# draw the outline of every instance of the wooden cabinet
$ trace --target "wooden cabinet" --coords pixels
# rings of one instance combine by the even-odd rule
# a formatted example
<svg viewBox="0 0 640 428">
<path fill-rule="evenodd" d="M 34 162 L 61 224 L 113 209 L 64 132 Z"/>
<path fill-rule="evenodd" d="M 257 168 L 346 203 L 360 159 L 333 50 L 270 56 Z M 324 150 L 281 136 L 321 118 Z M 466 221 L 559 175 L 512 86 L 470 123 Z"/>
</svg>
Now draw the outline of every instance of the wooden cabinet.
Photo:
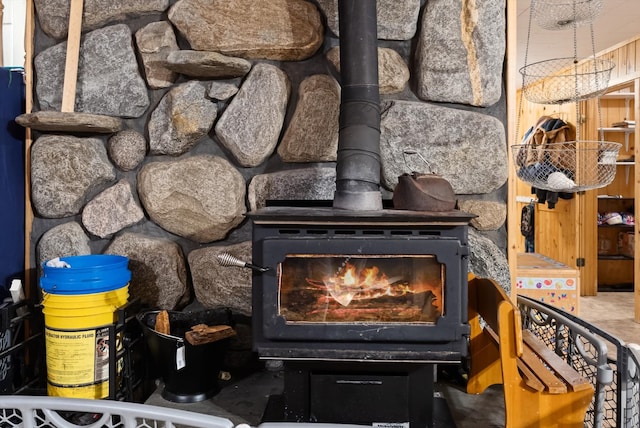
<svg viewBox="0 0 640 428">
<path fill-rule="evenodd" d="M 622 145 L 615 162 L 616 174 L 611 184 L 599 189 L 595 193 L 597 212 L 593 213 L 593 219 L 596 223 L 597 249 L 597 291 L 626 290 L 632 291 L 634 287 L 635 269 L 635 255 L 634 244 L 636 231 L 635 224 L 635 148 L 636 144 L 635 129 L 635 115 L 636 107 L 634 82 L 614 88 L 600 98 L 599 107 L 596 99 L 587 110 L 591 115 L 600 113 L 600 125 L 597 129 L 597 138 L 617 142 Z"/>
<path fill-rule="evenodd" d="M 522 295 L 534 298 L 550 304 L 575 315 L 579 315 L 579 298 L 580 294 L 579 277 L 579 272 L 577 268 L 573 268 L 543 255 L 536 253 L 517 253 L 517 272 L 515 282 L 518 295 Z"/>
<path fill-rule="evenodd" d="M 632 250 L 634 238 L 634 225 L 627 220 L 634 210 L 634 200 L 630 198 L 621 198 L 603 195 L 598 197 L 598 268 L 597 285 L 598 291 L 633 290 L 634 274 L 634 254 Z M 615 221 L 615 224 L 608 224 L 607 221 Z"/>
</svg>

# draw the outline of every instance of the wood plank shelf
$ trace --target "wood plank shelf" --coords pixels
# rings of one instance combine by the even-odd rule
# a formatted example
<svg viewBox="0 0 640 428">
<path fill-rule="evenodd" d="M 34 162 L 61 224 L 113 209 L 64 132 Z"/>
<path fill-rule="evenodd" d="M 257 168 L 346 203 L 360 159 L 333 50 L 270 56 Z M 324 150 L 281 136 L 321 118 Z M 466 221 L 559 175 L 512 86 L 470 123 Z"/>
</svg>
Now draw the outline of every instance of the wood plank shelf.
<svg viewBox="0 0 640 428">
<path fill-rule="evenodd" d="M 609 132 L 629 133 L 633 133 L 635 131 L 635 127 L 601 127 L 603 128 L 598 128 L 598 131 Z"/>
<path fill-rule="evenodd" d="M 635 260 L 633 259 L 635 258 L 622 255 L 599 255 L 598 258 L 600 260 L 610 260 L 614 261 L 618 260 L 622 261 L 623 260 Z"/>
</svg>

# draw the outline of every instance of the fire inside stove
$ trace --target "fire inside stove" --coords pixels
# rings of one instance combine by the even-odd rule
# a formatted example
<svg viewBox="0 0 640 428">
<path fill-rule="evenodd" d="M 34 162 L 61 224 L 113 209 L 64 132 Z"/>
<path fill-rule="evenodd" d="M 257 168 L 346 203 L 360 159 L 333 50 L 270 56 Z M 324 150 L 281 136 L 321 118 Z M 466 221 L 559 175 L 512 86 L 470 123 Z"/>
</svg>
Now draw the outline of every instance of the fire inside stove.
<svg viewBox="0 0 640 428">
<path fill-rule="evenodd" d="M 289 254 L 278 266 L 279 298 L 279 314 L 289 323 L 324 323 L 328 322 L 361 323 L 434 323 L 443 315 L 444 303 L 445 265 L 438 262 L 434 255 L 414 255 L 410 256 L 388 255 L 331 255 Z"/>
</svg>

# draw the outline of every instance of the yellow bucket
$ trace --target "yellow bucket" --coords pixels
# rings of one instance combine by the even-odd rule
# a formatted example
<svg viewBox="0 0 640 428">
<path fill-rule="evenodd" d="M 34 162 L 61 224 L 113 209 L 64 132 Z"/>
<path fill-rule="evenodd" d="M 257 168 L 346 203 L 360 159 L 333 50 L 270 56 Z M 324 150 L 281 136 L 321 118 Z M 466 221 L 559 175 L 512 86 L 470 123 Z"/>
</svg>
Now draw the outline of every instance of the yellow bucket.
<svg viewBox="0 0 640 428">
<path fill-rule="evenodd" d="M 122 256 L 73 256 L 64 259 L 72 266 L 81 266 L 83 272 L 74 274 L 73 269 L 65 268 L 48 276 L 45 268 L 45 278 L 40 280 L 43 291 L 43 310 L 45 322 L 45 335 L 48 395 L 75 398 L 101 399 L 109 396 L 109 377 L 110 357 L 115 358 L 117 344 L 110 344 L 109 331 L 115 322 L 115 312 L 128 302 L 130 273 L 108 272 L 101 276 L 97 271 L 104 263 L 112 262 L 121 262 Z M 95 272 L 87 274 L 88 266 L 96 262 Z M 105 287 L 104 282 L 115 281 Z M 88 275 L 92 278 L 77 280 Z M 97 289 L 109 291 L 92 292 Z M 97 257 L 97 259 L 83 259 L 90 257 Z M 99 288 L 94 286 L 100 283 Z"/>
<path fill-rule="evenodd" d="M 100 326 L 114 323 L 114 313 L 128 302 L 128 285 L 113 291 L 81 295 L 61 295 L 49 293 L 43 293 L 43 310 L 46 326 L 57 329 L 76 329 L 82 326 Z"/>
</svg>

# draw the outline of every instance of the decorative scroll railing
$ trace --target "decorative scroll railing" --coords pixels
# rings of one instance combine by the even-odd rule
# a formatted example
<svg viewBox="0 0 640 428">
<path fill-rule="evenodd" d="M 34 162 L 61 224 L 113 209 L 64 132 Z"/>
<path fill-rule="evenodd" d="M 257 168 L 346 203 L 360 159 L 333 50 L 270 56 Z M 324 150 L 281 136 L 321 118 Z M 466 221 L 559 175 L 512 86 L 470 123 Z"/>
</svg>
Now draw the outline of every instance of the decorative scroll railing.
<svg viewBox="0 0 640 428">
<path fill-rule="evenodd" d="M 628 428 L 640 426 L 640 346 L 633 344 L 626 344 L 620 339 L 573 315 L 541 302 L 524 296 L 518 296 L 518 305 L 521 309 L 524 327 L 535 333 L 537 337 L 553 350 L 585 377 L 590 379 L 596 391 L 593 401 L 585 417 L 585 427 L 621 427 Z"/>
</svg>

